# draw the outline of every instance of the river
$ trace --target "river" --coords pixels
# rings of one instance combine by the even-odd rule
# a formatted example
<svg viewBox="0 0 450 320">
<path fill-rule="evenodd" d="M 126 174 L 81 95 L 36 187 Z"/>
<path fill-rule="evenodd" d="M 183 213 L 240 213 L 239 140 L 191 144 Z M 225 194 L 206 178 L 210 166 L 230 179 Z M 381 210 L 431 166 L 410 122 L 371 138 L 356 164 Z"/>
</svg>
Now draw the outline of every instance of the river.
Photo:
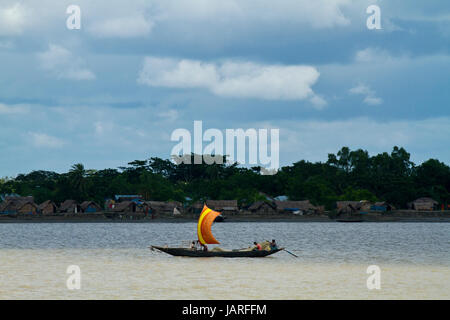
<svg viewBox="0 0 450 320">
<path fill-rule="evenodd" d="M 196 223 L 16 223 L 0 224 L 0 299 L 450 299 L 450 223 L 354 223 L 236 222 L 216 223 L 213 228 L 214 236 L 221 242 L 220 247 L 229 249 L 246 247 L 257 241 L 276 239 L 279 245 L 296 254 L 298 259 L 283 251 L 261 259 L 237 258 L 195 258 L 173 257 L 166 254 L 149 250 L 149 245 L 182 245 L 195 238 Z M 69 276 L 66 269 L 72 265 L 79 266 L 81 289 L 69 290 L 66 283 Z M 366 269 L 372 265 L 378 266 L 380 271 L 380 289 L 369 290 L 366 283 L 369 276 Z"/>
</svg>

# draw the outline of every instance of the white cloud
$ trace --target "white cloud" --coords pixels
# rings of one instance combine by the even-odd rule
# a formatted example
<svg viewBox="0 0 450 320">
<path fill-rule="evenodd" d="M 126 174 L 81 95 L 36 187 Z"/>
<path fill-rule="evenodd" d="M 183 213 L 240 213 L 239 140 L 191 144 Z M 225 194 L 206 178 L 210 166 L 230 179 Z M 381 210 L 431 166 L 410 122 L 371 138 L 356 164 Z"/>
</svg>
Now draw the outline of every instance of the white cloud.
<svg viewBox="0 0 450 320">
<path fill-rule="evenodd" d="M 158 115 L 161 118 L 167 121 L 172 122 L 173 122 L 177 120 L 179 116 L 178 111 L 174 109 L 169 109 L 171 110 L 163 111 L 159 112 Z"/>
<path fill-rule="evenodd" d="M 361 50 L 357 51 L 355 55 L 355 61 L 358 62 L 365 63 L 376 62 L 376 61 L 380 62 L 385 62 L 393 60 L 393 57 L 385 50 L 384 49 L 368 47 L 368 48 Z"/>
<path fill-rule="evenodd" d="M 383 100 L 381 98 L 372 96 L 366 96 L 363 101 L 367 104 L 370 105 L 378 105 L 383 103 Z"/>
<path fill-rule="evenodd" d="M 22 33 L 27 21 L 26 18 L 26 11 L 24 6 L 18 3 L 17 3 L 6 6 L 7 5 L 0 5 L 0 36 L 6 36 L 17 35 Z"/>
<path fill-rule="evenodd" d="M 22 105 L 15 105 L 13 106 L 7 105 L 0 103 L 0 114 L 4 115 L 17 114 L 24 114 L 28 112 L 29 110 L 30 109 L 26 106 Z"/>
<path fill-rule="evenodd" d="M 136 16 L 120 17 L 97 21 L 93 23 L 88 27 L 88 31 L 95 36 L 106 38 L 118 37 L 119 38 L 127 38 L 140 37 L 149 35 L 153 27 L 154 23 L 141 15 Z"/>
<path fill-rule="evenodd" d="M 360 84 L 355 87 L 354 87 L 349 90 L 350 94 L 360 95 L 364 95 L 365 97 L 363 101 L 367 104 L 370 105 L 378 105 L 383 103 L 382 99 L 378 97 L 376 97 L 376 93 L 369 87 L 363 84 Z"/>
<path fill-rule="evenodd" d="M 318 95 L 315 95 L 310 98 L 310 102 L 318 109 L 322 109 L 324 107 L 328 104 L 326 100 L 322 97 Z"/>
<path fill-rule="evenodd" d="M 43 69 L 49 71 L 54 76 L 60 79 L 79 80 L 90 80 L 95 79 L 95 74 L 84 66 L 84 62 L 81 58 L 77 57 L 64 47 L 50 43 L 48 50 L 38 54 L 38 58 Z"/>
<path fill-rule="evenodd" d="M 144 61 L 143 67 L 140 73 L 138 81 L 143 84 L 160 87 L 183 88 L 209 87 L 214 85 L 219 81 L 218 77 L 219 77 L 217 69 L 215 65 L 192 60 L 179 60 L 164 58 L 146 57 Z"/>
<path fill-rule="evenodd" d="M 138 79 L 139 83 L 157 87 L 184 88 L 204 88 L 219 96 L 229 97 L 254 98 L 269 100 L 302 100 L 310 98 L 312 103 L 316 106 L 323 106 L 325 102 L 321 97 L 316 96 L 311 87 L 317 82 L 320 74 L 314 67 L 299 65 L 265 65 L 248 62 L 237 62 L 229 61 L 221 63 L 209 63 L 191 60 L 179 60 L 164 58 L 146 57 Z"/>
<path fill-rule="evenodd" d="M 64 140 L 60 139 L 56 137 L 45 134 L 46 133 L 29 132 L 29 136 L 31 139 L 32 144 L 36 147 L 55 148 L 59 148 L 66 144 L 65 143 Z"/>
</svg>

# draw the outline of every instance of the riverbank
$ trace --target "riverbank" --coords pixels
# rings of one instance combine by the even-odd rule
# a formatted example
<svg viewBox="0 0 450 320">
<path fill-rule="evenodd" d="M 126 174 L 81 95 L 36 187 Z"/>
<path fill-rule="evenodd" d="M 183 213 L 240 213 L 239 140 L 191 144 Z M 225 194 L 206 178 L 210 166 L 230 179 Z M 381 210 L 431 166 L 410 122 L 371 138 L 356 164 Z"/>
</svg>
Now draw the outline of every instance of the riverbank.
<svg viewBox="0 0 450 320">
<path fill-rule="evenodd" d="M 328 214 L 318 215 L 288 215 L 284 214 L 272 215 L 253 215 L 240 214 L 227 216 L 224 223 L 243 222 L 357 222 L 450 222 L 450 211 L 420 212 L 403 211 L 399 210 L 388 214 L 364 215 L 353 216 L 349 219 L 345 217 L 331 218 Z M 167 216 L 163 215 L 154 218 L 133 216 L 125 217 L 110 217 L 101 212 L 97 213 L 70 215 L 36 216 L 0 216 L 0 223 L 97 223 L 103 223 L 107 222 L 116 223 L 186 223 L 197 222 L 198 216 L 194 215 Z"/>
</svg>

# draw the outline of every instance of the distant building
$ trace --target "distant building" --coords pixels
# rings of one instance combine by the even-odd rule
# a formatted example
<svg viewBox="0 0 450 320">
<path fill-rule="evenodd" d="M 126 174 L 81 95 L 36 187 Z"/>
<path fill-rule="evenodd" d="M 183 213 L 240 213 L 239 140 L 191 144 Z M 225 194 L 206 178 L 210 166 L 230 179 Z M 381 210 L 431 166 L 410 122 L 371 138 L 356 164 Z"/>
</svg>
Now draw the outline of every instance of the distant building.
<svg viewBox="0 0 450 320">
<path fill-rule="evenodd" d="M 38 206 L 34 202 L 32 197 L 13 197 L 5 199 L 0 205 L 0 213 L 5 214 L 31 215 L 37 214 L 38 210 Z"/>
<path fill-rule="evenodd" d="M 192 214 L 200 214 L 203 208 L 204 204 L 202 202 L 198 201 L 188 206 L 187 211 L 188 212 Z"/>
<path fill-rule="evenodd" d="M 136 212 L 136 208 L 137 206 L 135 202 L 131 201 L 125 201 L 117 203 L 116 203 L 113 209 L 114 212 L 131 213 Z"/>
<path fill-rule="evenodd" d="M 101 207 L 96 203 L 93 201 L 85 201 L 80 205 L 82 212 L 87 213 L 91 213 L 98 212 L 102 211 Z"/>
<path fill-rule="evenodd" d="M 58 210 L 61 213 L 79 213 L 81 212 L 81 208 L 77 201 L 73 200 L 65 200 L 60 206 Z"/>
<path fill-rule="evenodd" d="M 136 203 L 136 212 L 141 213 L 145 215 L 147 215 L 151 213 L 151 209 L 147 202 L 142 201 L 138 203 Z"/>
<path fill-rule="evenodd" d="M 419 211 L 430 211 L 435 210 L 438 206 L 438 202 L 431 198 L 427 197 L 423 197 L 415 200 L 409 203 L 408 202 L 408 207 L 411 209 Z"/>
<path fill-rule="evenodd" d="M 226 214 L 234 214 L 238 212 L 239 210 L 238 204 L 237 200 L 207 200 L 206 203 L 207 207 L 208 207 L 213 210 Z"/>
<path fill-rule="evenodd" d="M 146 201 L 147 205 L 148 204 L 152 214 L 157 215 L 173 215 L 175 214 L 177 210 L 179 213 L 183 206 L 182 203 L 174 201 L 165 202 L 157 201 Z"/>
<path fill-rule="evenodd" d="M 338 214 L 345 214 L 360 213 L 369 212 L 371 209 L 371 203 L 365 200 L 360 200 L 362 201 L 337 201 L 336 204 Z"/>
<path fill-rule="evenodd" d="M 375 203 L 371 205 L 370 210 L 373 211 L 382 212 L 386 212 L 390 211 L 395 210 L 395 207 L 392 205 L 386 202 L 375 202 Z"/>
<path fill-rule="evenodd" d="M 39 205 L 38 208 L 39 213 L 40 213 L 43 215 L 52 215 L 56 213 L 57 212 L 57 208 L 56 204 L 52 201 L 51 200 L 47 200 Z"/>
<path fill-rule="evenodd" d="M 256 214 L 266 215 L 270 215 L 277 214 L 277 211 L 276 206 L 274 202 L 258 201 L 252 204 L 248 209 L 248 211 L 249 211 Z"/>
<path fill-rule="evenodd" d="M 275 201 L 274 203 L 278 212 L 281 213 L 293 213 L 297 214 L 302 213 L 300 214 L 311 213 L 316 213 L 318 210 L 318 208 L 312 204 L 311 204 L 309 200 L 306 200 L 302 201 Z"/>
</svg>

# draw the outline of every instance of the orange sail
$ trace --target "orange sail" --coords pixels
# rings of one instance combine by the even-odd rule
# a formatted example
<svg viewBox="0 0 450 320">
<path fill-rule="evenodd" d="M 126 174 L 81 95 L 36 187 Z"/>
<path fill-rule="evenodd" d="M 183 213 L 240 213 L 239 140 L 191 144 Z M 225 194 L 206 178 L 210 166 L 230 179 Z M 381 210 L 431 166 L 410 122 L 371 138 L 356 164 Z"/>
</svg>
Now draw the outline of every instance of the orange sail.
<svg viewBox="0 0 450 320">
<path fill-rule="evenodd" d="M 212 234 L 211 229 L 212 224 L 216 218 L 221 213 L 213 210 L 204 205 L 203 209 L 200 215 L 198 222 L 197 230 L 198 236 L 199 241 L 203 244 L 219 244 Z"/>
</svg>

